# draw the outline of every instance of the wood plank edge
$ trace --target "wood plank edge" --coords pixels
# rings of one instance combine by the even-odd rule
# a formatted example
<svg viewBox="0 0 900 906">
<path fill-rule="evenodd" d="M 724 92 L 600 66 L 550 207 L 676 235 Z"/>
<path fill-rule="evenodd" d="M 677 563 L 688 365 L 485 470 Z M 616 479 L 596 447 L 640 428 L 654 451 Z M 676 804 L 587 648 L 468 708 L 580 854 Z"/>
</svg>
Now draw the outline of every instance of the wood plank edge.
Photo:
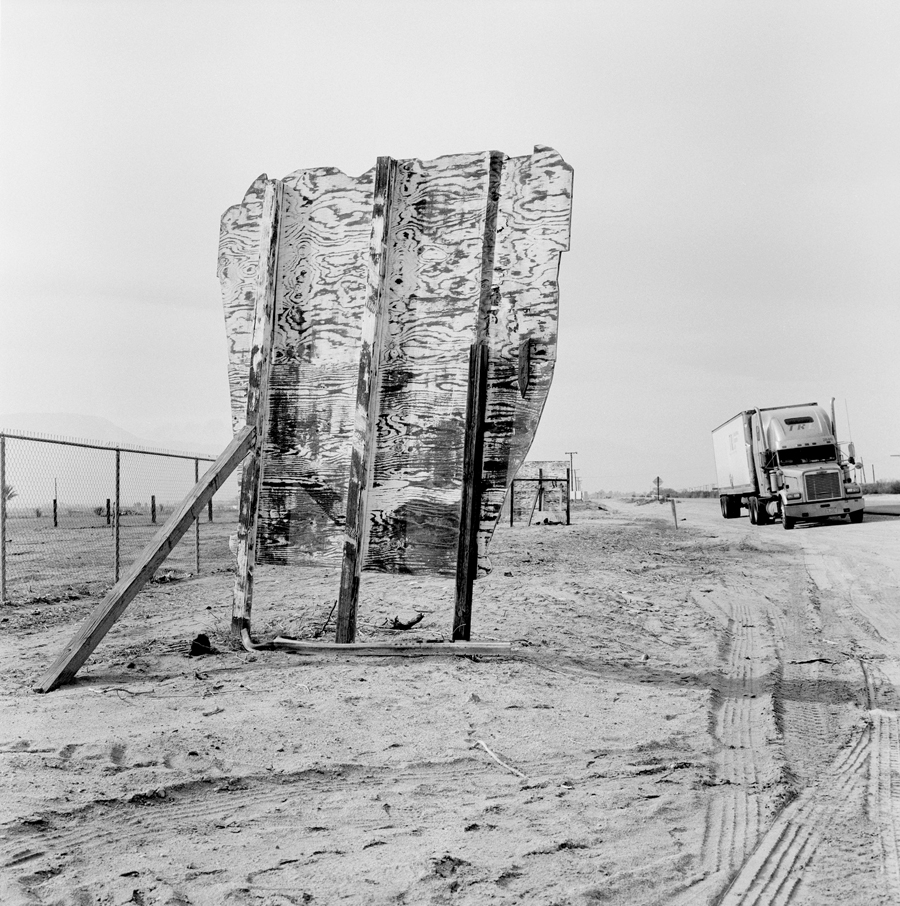
<svg viewBox="0 0 900 906">
<path fill-rule="evenodd" d="M 469 656 L 476 655 L 508 655 L 512 653 L 512 642 L 466 642 L 410 643 L 374 642 L 366 643 L 345 643 L 306 641 L 276 637 L 272 642 L 276 648 L 294 651 L 305 654 L 340 654 L 354 656 L 380 656 L 395 655 L 400 656 L 433 655 Z"/>
<path fill-rule="evenodd" d="M 190 526 L 194 519 L 244 457 L 256 433 L 250 428 L 243 428 L 232 440 L 223 452 L 139 555 L 132 566 L 96 606 L 33 690 L 40 693 L 46 693 L 71 680 L 130 602 L 152 576 Z"/>
</svg>

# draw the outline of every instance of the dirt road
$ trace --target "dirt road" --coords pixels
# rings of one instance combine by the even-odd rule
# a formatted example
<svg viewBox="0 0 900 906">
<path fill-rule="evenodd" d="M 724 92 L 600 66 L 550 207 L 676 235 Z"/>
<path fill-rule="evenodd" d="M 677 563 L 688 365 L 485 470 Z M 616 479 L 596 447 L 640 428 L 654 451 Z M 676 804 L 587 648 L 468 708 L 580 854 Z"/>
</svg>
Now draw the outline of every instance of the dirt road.
<svg viewBox="0 0 900 906">
<path fill-rule="evenodd" d="M 900 699 L 900 519 L 883 516 L 862 523 L 794 530 L 720 518 L 717 500 L 681 502 L 677 530 L 668 506 L 612 503 L 610 509 L 574 512 L 575 525 L 500 529 L 493 548 L 494 573 L 476 585 L 473 638 L 515 640 L 512 659 L 389 658 L 347 659 L 233 651 L 226 636 L 230 591 L 226 575 L 154 587 L 140 596 L 71 686 L 41 697 L 29 688 L 90 608 L 90 601 L 7 608 L 2 612 L 0 714 L 0 902 L 49 904 L 526 903 L 543 904 L 888 904 L 900 901 Z M 310 637 L 327 624 L 337 580 L 327 570 L 259 570 L 255 631 Z M 366 575 L 360 620 L 364 637 L 387 638 L 391 618 L 426 614 L 406 638 L 446 638 L 452 613 L 450 581 Z M 203 658 L 186 658 L 188 641 L 205 630 L 221 653 Z"/>
</svg>

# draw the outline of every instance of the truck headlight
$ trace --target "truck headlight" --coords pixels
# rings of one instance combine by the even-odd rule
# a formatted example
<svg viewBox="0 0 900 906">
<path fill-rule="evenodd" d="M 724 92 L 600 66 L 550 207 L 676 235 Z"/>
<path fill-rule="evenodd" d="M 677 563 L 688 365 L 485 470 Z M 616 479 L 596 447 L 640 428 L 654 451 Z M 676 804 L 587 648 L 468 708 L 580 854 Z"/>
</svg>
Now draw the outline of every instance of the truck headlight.
<svg viewBox="0 0 900 906">
<path fill-rule="evenodd" d="M 787 499 L 794 500 L 801 499 L 802 496 L 800 492 L 787 493 Z"/>
</svg>

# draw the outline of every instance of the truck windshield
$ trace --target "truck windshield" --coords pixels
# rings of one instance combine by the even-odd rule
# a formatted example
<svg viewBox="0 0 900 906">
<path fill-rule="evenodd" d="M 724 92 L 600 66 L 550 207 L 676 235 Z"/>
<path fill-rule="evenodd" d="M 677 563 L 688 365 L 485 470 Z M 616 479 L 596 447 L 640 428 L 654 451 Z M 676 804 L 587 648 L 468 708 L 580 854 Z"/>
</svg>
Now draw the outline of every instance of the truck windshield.
<svg viewBox="0 0 900 906">
<path fill-rule="evenodd" d="M 817 462 L 831 462 L 836 461 L 836 450 L 833 444 L 818 445 L 777 451 L 779 465 L 786 466 Z"/>
</svg>

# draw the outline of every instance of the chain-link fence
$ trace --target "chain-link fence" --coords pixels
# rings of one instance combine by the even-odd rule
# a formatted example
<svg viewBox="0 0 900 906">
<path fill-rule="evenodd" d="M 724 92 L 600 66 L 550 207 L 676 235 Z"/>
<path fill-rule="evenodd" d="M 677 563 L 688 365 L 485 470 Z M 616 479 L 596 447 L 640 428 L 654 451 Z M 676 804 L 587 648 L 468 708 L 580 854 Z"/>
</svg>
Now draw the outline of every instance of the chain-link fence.
<svg viewBox="0 0 900 906">
<path fill-rule="evenodd" d="M 0 432 L 0 602 L 22 602 L 100 594 L 116 582 L 190 491 L 214 459 L 208 457 L 82 441 Z M 210 505 L 161 566 L 156 581 L 229 568 L 232 563 L 228 537 L 237 530 L 238 486 L 235 474 L 221 488 Z"/>
</svg>

